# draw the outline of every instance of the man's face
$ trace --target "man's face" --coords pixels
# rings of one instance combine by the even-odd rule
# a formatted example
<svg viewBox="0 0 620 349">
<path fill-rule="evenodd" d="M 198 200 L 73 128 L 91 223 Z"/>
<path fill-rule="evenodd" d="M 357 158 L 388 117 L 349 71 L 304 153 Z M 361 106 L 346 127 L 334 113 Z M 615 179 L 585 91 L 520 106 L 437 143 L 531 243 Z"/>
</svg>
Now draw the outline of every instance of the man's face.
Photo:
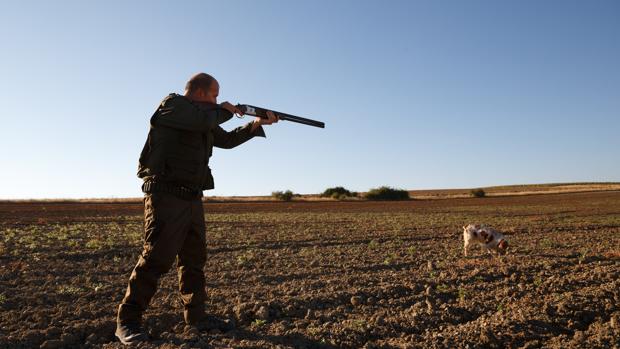
<svg viewBox="0 0 620 349">
<path fill-rule="evenodd" d="M 206 92 L 200 91 L 203 92 L 203 101 L 206 102 L 210 103 L 217 104 L 217 98 L 219 94 L 219 84 L 215 79 L 213 82 Z"/>
</svg>

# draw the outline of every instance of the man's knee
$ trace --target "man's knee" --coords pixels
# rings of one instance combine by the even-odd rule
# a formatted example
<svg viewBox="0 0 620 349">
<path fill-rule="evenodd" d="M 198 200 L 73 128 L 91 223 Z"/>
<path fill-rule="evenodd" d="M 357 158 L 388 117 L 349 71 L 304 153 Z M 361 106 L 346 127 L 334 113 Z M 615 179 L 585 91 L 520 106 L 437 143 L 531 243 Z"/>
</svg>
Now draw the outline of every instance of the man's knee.
<svg viewBox="0 0 620 349">
<path fill-rule="evenodd" d="M 202 269 L 206 263 L 206 246 L 203 244 L 199 244 L 195 245 L 186 245 L 180 252 L 178 256 L 177 264 L 179 267 L 183 266 L 194 269 Z"/>
<path fill-rule="evenodd" d="M 177 261 L 177 266 L 178 270 L 181 275 L 181 277 L 186 276 L 191 276 L 193 278 L 197 276 L 204 277 L 204 268 L 206 261 L 202 259 L 194 260 L 191 261 L 183 260 L 179 257 Z"/>
<path fill-rule="evenodd" d="M 172 266 L 174 262 L 174 257 L 164 256 L 151 253 L 143 253 L 140 257 L 136 269 L 138 271 L 143 271 L 154 275 L 158 277 L 164 274 L 169 271 Z"/>
</svg>

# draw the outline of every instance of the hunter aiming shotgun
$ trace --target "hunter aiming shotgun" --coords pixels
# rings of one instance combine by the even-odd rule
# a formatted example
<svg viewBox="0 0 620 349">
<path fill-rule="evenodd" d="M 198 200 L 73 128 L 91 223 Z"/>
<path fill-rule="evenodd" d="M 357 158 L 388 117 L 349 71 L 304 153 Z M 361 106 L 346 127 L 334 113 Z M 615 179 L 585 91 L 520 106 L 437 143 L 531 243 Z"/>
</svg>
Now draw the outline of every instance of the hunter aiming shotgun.
<svg viewBox="0 0 620 349">
<path fill-rule="evenodd" d="M 214 148 L 232 149 L 256 137 L 266 137 L 263 127 L 277 122 L 282 119 L 323 128 L 322 122 L 242 104 L 236 106 L 228 102 L 218 103 L 219 82 L 209 74 L 199 73 L 191 77 L 186 85 L 184 94 L 171 93 L 165 96 L 149 120 L 148 136 L 138 161 L 138 177 L 143 179 L 142 190 L 144 194 L 144 239 L 142 251 L 130 276 L 125 294 L 118 308 L 115 335 L 124 344 L 133 344 L 150 340 L 148 334 L 142 327 L 142 317 L 157 290 L 159 278 L 168 271 L 176 258 L 184 323 L 195 333 L 215 329 L 225 333 L 237 327 L 227 319 L 221 319 L 207 312 L 206 279 L 204 269 L 207 260 L 206 227 L 203 203 L 203 191 L 216 188 L 209 162 Z M 246 113 L 253 116 L 251 121 L 230 131 L 225 130 L 220 125 L 231 119 L 235 114 L 241 116 Z"/>
<path fill-rule="evenodd" d="M 303 124 L 321 128 L 325 127 L 324 123 L 320 121 L 305 118 L 276 111 L 250 105 L 244 104 L 239 104 L 235 106 L 246 114 L 259 117 L 264 119 L 268 119 L 267 112 L 272 111 L 281 120 L 285 120 Z"/>
</svg>

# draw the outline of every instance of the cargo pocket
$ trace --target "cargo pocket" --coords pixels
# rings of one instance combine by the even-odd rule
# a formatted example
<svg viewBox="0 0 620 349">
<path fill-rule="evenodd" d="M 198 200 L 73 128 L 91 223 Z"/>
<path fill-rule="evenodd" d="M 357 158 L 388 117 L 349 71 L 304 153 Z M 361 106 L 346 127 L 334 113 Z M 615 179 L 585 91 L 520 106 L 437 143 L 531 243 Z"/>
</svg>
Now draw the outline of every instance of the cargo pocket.
<svg viewBox="0 0 620 349">
<path fill-rule="evenodd" d="M 144 240 L 145 250 L 151 250 L 160 234 L 159 234 L 163 227 L 164 222 L 161 218 L 161 215 L 158 211 L 162 209 L 161 205 L 162 193 L 155 192 L 145 195 L 145 214 L 144 229 L 145 233 Z"/>
</svg>

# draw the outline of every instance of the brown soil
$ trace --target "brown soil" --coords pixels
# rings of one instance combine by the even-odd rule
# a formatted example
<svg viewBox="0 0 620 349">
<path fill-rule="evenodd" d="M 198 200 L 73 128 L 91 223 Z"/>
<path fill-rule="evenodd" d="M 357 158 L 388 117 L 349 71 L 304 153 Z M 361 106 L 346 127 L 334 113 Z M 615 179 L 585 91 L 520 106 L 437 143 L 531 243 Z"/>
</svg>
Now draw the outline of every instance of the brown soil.
<svg viewBox="0 0 620 349">
<path fill-rule="evenodd" d="M 145 325 L 153 340 L 141 347 L 266 348 L 473 348 L 477 347 L 548 348 L 620 347 L 620 192 L 611 191 L 470 199 L 416 200 L 401 202 L 336 201 L 205 203 L 209 260 L 205 268 L 209 312 L 221 318 L 235 320 L 234 331 L 186 332 L 184 327 L 174 268 L 162 278 L 157 294 L 145 316 Z M 115 313 L 141 245 L 143 206 L 138 202 L 85 203 L 81 202 L 0 202 L 0 347 L 20 348 L 89 347 L 122 348 L 113 336 Z M 506 233 L 511 245 L 508 256 L 491 258 L 478 249 L 471 258 L 462 257 L 461 225 L 484 222 Z"/>
</svg>

